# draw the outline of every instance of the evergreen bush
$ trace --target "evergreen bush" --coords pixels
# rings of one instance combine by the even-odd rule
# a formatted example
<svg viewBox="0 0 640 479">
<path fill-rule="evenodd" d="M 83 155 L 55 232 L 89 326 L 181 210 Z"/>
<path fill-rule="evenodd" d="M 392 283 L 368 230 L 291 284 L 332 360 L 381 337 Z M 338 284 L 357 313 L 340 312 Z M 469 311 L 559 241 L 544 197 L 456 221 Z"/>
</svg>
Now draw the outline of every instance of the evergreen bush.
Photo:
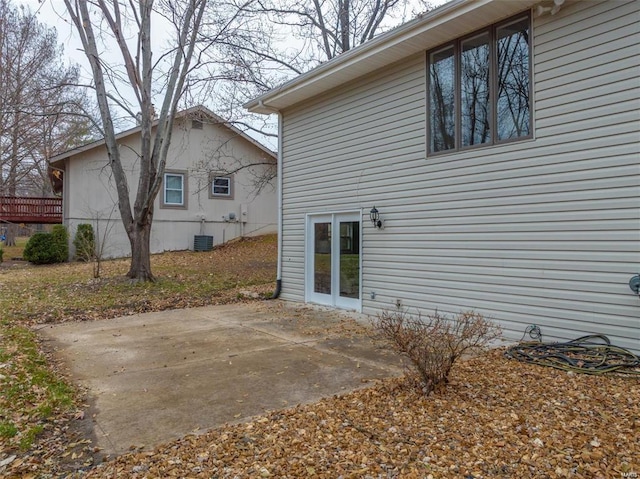
<svg viewBox="0 0 640 479">
<path fill-rule="evenodd" d="M 67 230 L 64 225 L 54 225 L 51 233 L 54 246 L 56 253 L 56 261 L 54 262 L 60 263 L 68 261 L 69 251 L 69 235 Z"/>
<path fill-rule="evenodd" d="M 93 228 L 91 224 L 79 224 L 77 228 L 73 243 L 74 243 L 76 259 L 79 261 L 87 262 L 93 259 L 95 255 L 95 240 Z"/>
<path fill-rule="evenodd" d="M 23 259 L 35 264 L 49 264 L 56 263 L 58 259 L 58 252 L 51 233 L 41 232 L 37 232 L 32 235 L 25 246 L 23 253 Z"/>
</svg>

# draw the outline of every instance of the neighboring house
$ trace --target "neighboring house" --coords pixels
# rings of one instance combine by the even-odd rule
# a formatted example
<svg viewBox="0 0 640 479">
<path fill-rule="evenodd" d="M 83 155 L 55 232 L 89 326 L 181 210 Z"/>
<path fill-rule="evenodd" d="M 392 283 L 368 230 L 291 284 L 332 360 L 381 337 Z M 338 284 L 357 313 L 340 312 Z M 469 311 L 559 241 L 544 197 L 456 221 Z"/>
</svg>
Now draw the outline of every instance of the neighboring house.
<svg viewBox="0 0 640 479">
<path fill-rule="evenodd" d="M 163 183 L 155 203 L 151 240 L 151 252 L 193 249 L 195 243 L 198 249 L 207 249 L 210 244 L 218 244 L 240 236 L 248 236 L 275 232 L 277 228 L 277 207 L 275 183 L 276 158 L 274 153 L 202 106 L 179 112 L 175 120 Z M 57 155 L 49 161 L 53 171 L 62 171 L 63 220 L 72 239 L 79 223 L 93 224 L 97 240 L 104 243 L 103 256 L 108 257 L 123 257 L 131 254 L 129 241 L 124 230 L 117 205 L 117 194 L 111 170 L 108 164 L 104 141 L 98 141 Z M 123 166 L 128 175 L 129 187 L 133 205 L 139 174 L 137 163 L 140 139 L 140 127 L 119 134 L 118 139 Z"/>
<path fill-rule="evenodd" d="M 382 35 L 245 104 L 252 112 L 280 114 L 279 182 L 281 186 L 281 237 L 279 266 L 282 299 L 353 309 L 371 315 L 401 307 L 412 311 L 454 313 L 472 309 L 500 322 L 507 338 L 520 339 L 528 325 L 538 324 L 545 340 L 570 339 L 590 333 L 605 333 L 614 343 L 640 352 L 640 297 L 630 288 L 630 280 L 640 273 L 640 1 L 606 1 L 454 0 L 392 31 Z M 382 228 L 372 225 L 370 211 L 376 206 Z"/>
</svg>

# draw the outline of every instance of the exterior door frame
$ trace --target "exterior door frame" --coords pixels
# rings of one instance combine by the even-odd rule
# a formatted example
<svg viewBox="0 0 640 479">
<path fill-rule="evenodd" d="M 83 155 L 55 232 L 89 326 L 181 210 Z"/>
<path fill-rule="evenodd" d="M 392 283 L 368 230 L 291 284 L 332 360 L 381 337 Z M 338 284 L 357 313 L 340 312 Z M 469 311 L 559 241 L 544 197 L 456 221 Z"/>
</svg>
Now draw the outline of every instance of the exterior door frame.
<svg viewBox="0 0 640 479">
<path fill-rule="evenodd" d="M 306 214 L 305 221 L 305 302 L 318 304 L 361 312 L 362 307 L 362 210 L 350 210 L 327 213 Z M 340 277 L 341 245 L 340 222 L 356 222 L 360 225 L 357 239 L 359 260 L 358 269 L 358 299 L 340 296 Z M 327 294 L 315 291 L 315 225 L 321 223 L 330 223 L 332 232 L 330 244 L 331 256 L 331 293 Z"/>
</svg>

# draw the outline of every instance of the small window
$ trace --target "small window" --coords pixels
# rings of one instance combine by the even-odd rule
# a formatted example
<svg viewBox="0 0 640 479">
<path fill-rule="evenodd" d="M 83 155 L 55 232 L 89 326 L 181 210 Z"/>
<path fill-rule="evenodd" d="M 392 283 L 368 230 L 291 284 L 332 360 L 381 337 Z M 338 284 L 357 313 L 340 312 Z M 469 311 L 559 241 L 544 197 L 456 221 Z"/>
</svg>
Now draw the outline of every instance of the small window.
<svg viewBox="0 0 640 479">
<path fill-rule="evenodd" d="M 167 172 L 164 174 L 163 193 L 161 207 L 186 207 L 186 193 L 185 182 L 186 174 L 181 172 Z"/>
<path fill-rule="evenodd" d="M 219 195 L 222 196 L 230 196 L 231 184 L 229 177 L 217 177 L 213 179 L 212 188 L 212 194 L 215 196 Z"/>
<path fill-rule="evenodd" d="M 192 120 L 192 129 L 198 130 L 202 130 L 203 128 L 203 124 L 201 121 L 197 120 Z"/>
<path fill-rule="evenodd" d="M 210 197 L 212 198 L 233 199 L 233 178 L 231 174 L 226 176 L 212 176 L 210 184 Z"/>
</svg>

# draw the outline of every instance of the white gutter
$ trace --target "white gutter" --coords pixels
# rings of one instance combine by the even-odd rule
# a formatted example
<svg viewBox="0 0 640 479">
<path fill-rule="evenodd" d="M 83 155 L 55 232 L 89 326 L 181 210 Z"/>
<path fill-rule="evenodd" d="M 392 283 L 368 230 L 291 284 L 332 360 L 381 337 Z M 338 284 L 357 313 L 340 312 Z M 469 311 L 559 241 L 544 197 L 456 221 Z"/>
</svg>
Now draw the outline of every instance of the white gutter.
<svg viewBox="0 0 640 479">
<path fill-rule="evenodd" d="M 283 165 L 282 156 L 283 120 L 282 113 L 278 110 L 278 130 L 277 173 L 277 205 L 278 229 L 277 246 L 277 279 L 279 286 L 282 280 L 282 262 L 283 240 Z"/>
<path fill-rule="evenodd" d="M 267 113 L 274 106 L 262 103 L 276 101 L 282 96 L 314 82 L 321 82 L 325 75 L 332 73 L 337 70 L 347 68 L 352 65 L 380 52 L 392 44 L 412 35 L 413 30 L 423 24 L 432 22 L 436 19 L 450 15 L 461 7 L 468 5 L 474 6 L 483 3 L 489 3 L 495 0 L 452 0 L 402 25 L 380 35 L 308 71 L 248 102 L 243 105 L 245 109 L 258 113 Z"/>
<path fill-rule="evenodd" d="M 314 68 L 244 104 L 244 108 L 255 113 L 269 114 L 272 109 L 282 110 L 310 98 L 380 69 L 392 62 L 419 52 L 428 50 L 442 43 L 523 11 L 542 0 L 452 0 L 443 5 L 374 38 Z M 449 31 L 452 25 L 460 27 L 460 31 Z"/>
<path fill-rule="evenodd" d="M 276 299 L 280 294 L 282 278 L 282 262 L 283 240 L 283 160 L 282 146 L 283 142 L 283 118 L 280 111 L 264 105 L 260 99 L 259 106 L 264 111 L 270 111 L 277 114 L 278 118 L 277 162 L 277 249 L 277 262 L 276 285 L 276 289 L 271 299 Z"/>
</svg>

